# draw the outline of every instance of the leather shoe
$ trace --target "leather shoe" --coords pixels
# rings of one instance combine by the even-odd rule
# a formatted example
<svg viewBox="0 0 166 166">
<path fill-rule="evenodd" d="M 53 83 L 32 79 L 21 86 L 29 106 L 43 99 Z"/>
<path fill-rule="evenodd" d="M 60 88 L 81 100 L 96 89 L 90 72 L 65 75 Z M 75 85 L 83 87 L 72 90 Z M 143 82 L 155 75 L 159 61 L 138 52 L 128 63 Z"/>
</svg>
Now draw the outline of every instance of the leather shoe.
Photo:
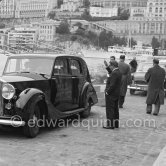
<svg viewBox="0 0 166 166">
<path fill-rule="evenodd" d="M 158 116 L 158 114 L 157 113 L 153 113 L 154 116 Z"/>
<path fill-rule="evenodd" d="M 102 127 L 105 129 L 114 129 L 114 127 L 104 126 Z"/>
<path fill-rule="evenodd" d="M 146 112 L 147 114 L 151 114 L 151 112 Z"/>
</svg>

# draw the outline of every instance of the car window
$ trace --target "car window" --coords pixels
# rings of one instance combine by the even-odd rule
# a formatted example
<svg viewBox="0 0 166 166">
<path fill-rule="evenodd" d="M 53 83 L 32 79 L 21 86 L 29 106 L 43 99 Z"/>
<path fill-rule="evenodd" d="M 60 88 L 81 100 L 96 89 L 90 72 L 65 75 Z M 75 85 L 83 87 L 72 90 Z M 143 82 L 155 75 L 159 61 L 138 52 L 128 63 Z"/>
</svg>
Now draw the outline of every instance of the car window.
<svg viewBox="0 0 166 166">
<path fill-rule="evenodd" d="M 143 63 L 139 65 L 137 69 L 138 72 L 147 72 L 149 68 L 153 67 L 153 64 L 151 63 Z M 166 64 L 164 63 L 159 63 L 160 67 L 164 68 L 166 71 Z"/>
<path fill-rule="evenodd" d="M 30 58 L 21 57 L 17 58 L 11 58 L 8 60 L 7 65 L 5 69 L 5 75 L 6 73 L 21 72 L 27 72 L 34 73 L 32 72 L 38 73 L 49 75 L 51 74 L 53 64 L 53 60 L 44 58 Z"/>
<path fill-rule="evenodd" d="M 73 59 L 71 60 L 70 61 L 70 68 L 73 76 L 74 75 L 78 76 L 82 73 L 79 61 Z"/>
<path fill-rule="evenodd" d="M 53 75 L 60 74 L 68 74 L 67 60 L 65 59 L 56 59 L 53 72 Z"/>
</svg>

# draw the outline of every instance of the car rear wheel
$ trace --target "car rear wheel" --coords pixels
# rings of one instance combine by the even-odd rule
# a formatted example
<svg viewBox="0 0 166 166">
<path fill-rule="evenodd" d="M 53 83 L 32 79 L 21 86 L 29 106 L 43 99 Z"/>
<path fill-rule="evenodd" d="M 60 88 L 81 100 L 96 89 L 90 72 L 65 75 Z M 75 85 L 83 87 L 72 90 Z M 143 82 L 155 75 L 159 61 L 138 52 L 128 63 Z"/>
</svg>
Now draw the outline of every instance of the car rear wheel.
<svg viewBox="0 0 166 166">
<path fill-rule="evenodd" d="M 130 93 L 132 96 L 135 92 L 135 90 L 134 89 L 130 89 Z"/>
<path fill-rule="evenodd" d="M 82 118 L 86 118 L 89 117 L 91 109 L 91 102 L 87 100 L 85 104 L 85 109 L 82 113 L 81 111 L 81 114 L 80 114 Z"/>
<path fill-rule="evenodd" d="M 40 110 L 39 107 L 37 104 L 29 111 L 31 112 L 30 115 L 29 119 L 25 126 L 23 127 L 23 131 L 26 136 L 32 138 L 36 137 L 38 135 L 40 127 L 39 129 Z"/>
</svg>

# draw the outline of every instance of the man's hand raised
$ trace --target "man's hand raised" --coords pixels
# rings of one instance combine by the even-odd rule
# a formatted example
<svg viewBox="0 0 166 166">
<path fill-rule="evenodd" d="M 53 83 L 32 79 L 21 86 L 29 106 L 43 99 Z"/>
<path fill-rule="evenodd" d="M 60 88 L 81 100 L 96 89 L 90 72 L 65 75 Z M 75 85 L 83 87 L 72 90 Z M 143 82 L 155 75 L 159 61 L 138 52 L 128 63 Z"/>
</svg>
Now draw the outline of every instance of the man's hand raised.
<svg viewBox="0 0 166 166">
<path fill-rule="evenodd" d="M 104 60 L 104 63 L 107 68 L 108 66 L 108 64 L 106 60 Z"/>
</svg>

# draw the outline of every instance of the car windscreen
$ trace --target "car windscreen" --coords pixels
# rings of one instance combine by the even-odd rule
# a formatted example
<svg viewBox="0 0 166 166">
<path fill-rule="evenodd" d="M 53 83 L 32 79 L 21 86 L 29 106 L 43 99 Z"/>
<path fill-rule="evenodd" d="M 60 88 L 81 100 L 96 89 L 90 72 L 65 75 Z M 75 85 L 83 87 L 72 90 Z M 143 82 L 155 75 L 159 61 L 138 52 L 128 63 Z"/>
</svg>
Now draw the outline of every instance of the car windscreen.
<svg viewBox="0 0 166 166">
<path fill-rule="evenodd" d="M 4 74 L 15 73 L 19 72 L 19 73 L 23 72 L 32 73 L 37 73 L 42 74 L 51 75 L 51 74 L 53 63 L 54 62 L 53 59 L 39 58 L 26 58 L 28 57 L 24 58 L 20 58 L 20 57 L 18 58 L 9 58 L 7 62 L 7 64 L 4 71 Z"/>
<path fill-rule="evenodd" d="M 143 64 L 139 64 L 137 70 L 137 72 L 147 72 L 149 68 L 153 67 L 153 64 L 151 63 L 141 63 Z M 164 68 L 166 71 L 166 63 L 161 62 L 160 64 L 159 62 L 160 67 Z"/>
<path fill-rule="evenodd" d="M 154 66 L 153 65 L 152 63 L 142 63 L 138 65 L 137 72 L 147 72 L 148 69 Z"/>
</svg>

